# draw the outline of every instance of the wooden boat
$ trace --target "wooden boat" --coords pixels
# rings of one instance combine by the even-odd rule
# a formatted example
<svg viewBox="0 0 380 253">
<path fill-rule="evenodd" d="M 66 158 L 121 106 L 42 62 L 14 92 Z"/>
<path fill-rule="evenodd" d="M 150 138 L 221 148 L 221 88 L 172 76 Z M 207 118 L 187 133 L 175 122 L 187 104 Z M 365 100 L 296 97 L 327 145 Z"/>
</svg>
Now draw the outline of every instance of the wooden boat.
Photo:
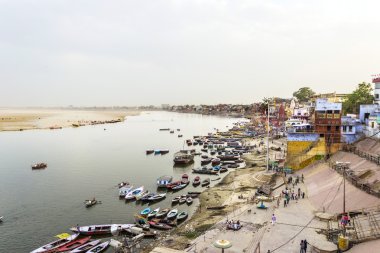
<svg viewBox="0 0 380 253">
<path fill-rule="evenodd" d="M 163 209 L 156 214 L 156 217 L 159 218 L 165 217 L 169 212 L 171 210 L 168 208 L 164 208 L 166 209 Z"/>
<path fill-rule="evenodd" d="M 215 165 L 212 169 L 214 170 L 212 171 L 216 171 L 219 172 L 221 168 L 222 167 L 218 165 L 216 167 Z"/>
<path fill-rule="evenodd" d="M 157 218 L 155 218 L 150 221 L 161 223 L 166 224 L 173 227 L 177 226 L 177 222 L 174 220 L 170 220 L 166 218 L 161 219 Z"/>
<path fill-rule="evenodd" d="M 33 165 L 32 164 L 32 169 L 44 169 L 48 166 L 47 165 L 46 163 L 38 163 Z"/>
<path fill-rule="evenodd" d="M 149 225 L 153 228 L 154 228 L 162 230 L 169 230 L 173 228 L 173 227 L 167 224 L 157 222 L 151 221 L 150 220 Z"/>
<path fill-rule="evenodd" d="M 172 200 L 172 204 L 176 204 L 179 203 L 179 202 L 181 198 L 182 197 L 178 196 L 173 199 Z"/>
<path fill-rule="evenodd" d="M 148 197 L 148 201 L 154 202 L 155 201 L 159 201 L 165 198 L 166 198 L 166 193 L 161 193 L 163 194 L 157 194 L 149 198 Z"/>
<path fill-rule="evenodd" d="M 72 231 L 76 233 L 78 233 L 82 235 L 103 235 L 110 234 L 114 232 L 121 231 L 129 227 L 133 226 L 133 224 L 108 224 L 104 225 L 98 225 L 82 226 L 74 227 L 70 229 Z"/>
<path fill-rule="evenodd" d="M 219 178 L 212 179 L 211 181 L 217 181 L 221 179 L 221 177 L 217 177 Z"/>
<path fill-rule="evenodd" d="M 193 201 L 192 197 L 188 197 L 186 200 L 186 202 L 189 206 L 190 205 L 194 202 Z"/>
<path fill-rule="evenodd" d="M 47 244 L 37 249 L 32 251 L 31 253 L 37 253 L 48 252 L 52 252 L 60 247 L 62 247 L 73 241 L 77 239 L 79 235 L 77 232 L 76 234 L 70 235 L 68 238 L 64 239 L 60 239 Z"/>
<path fill-rule="evenodd" d="M 183 136 L 184 135 L 180 134 L 179 133 L 178 138 L 182 138 Z"/>
<path fill-rule="evenodd" d="M 146 217 L 145 217 L 138 215 L 134 215 L 135 223 L 138 226 L 144 229 L 149 229 L 149 223 Z M 132 225 L 131 227 L 123 229 L 123 231 L 127 231 L 128 229 L 133 227 Z"/>
<path fill-rule="evenodd" d="M 224 173 L 228 171 L 228 168 L 222 166 L 222 167 L 219 172 L 222 173 Z"/>
<path fill-rule="evenodd" d="M 159 214 L 160 208 L 160 207 L 156 209 L 155 209 L 152 211 L 147 215 L 148 219 L 154 218 L 155 217 L 158 212 Z"/>
<path fill-rule="evenodd" d="M 67 244 L 61 247 L 60 247 L 53 252 L 65 252 L 70 251 L 79 247 L 87 243 L 91 238 L 90 236 L 74 240 Z"/>
<path fill-rule="evenodd" d="M 96 241 L 91 241 L 69 252 L 72 253 L 81 253 L 85 252 L 89 250 L 100 243 L 101 243 L 101 240 L 94 240 Z"/>
<path fill-rule="evenodd" d="M 173 160 L 175 164 L 188 164 L 194 162 L 194 156 L 190 151 L 190 154 L 181 152 L 177 152 L 174 156 L 174 158 Z"/>
<path fill-rule="evenodd" d="M 0 222 L 3 222 L 3 216 L 0 216 Z"/>
<path fill-rule="evenodd" d="M 199 169 L 193 169 L 193 173 L 199 174 L 203 174 L 214 175 L 218 174 L 218 172 L 213 170 L 211 169 L 213 168 L 207 169 L 209 168 L 201 168 Z"/>
<path fill-rule="evenodd" d="M 207 207 L 207 210 L 221 210 L 225 208 L 227 206 L 222 205 L 224 206 L 211 206 Z"/>
<path fill-rule="evenodd" d="M 201 181 L 199 176 L 196 176 L 194 179 L 192 184 L 194 185 L 192 186 L 196 186 L 200 185 Z"/>
<path fill-rule="evenodd" d="M 185 185 L 189 184 L 189 176 L 187 174 L 183 174 L 181 180 L 181 184 L 187 184 Z"/>
<path fill-rule="evenodd" d="M 140 199 L 142 201 L 149 201 L 149 197 L 150 198 L 156 195 L 155 193 L 149 193 L 149 194 L 145 196 Z"/>
<path fill-rule="evenodd" d="M 154 152 L 154 150 L 152 149 L 148 149 L 150 150 L 146 150 L 146 153 L 147 155 L 155 153 Z"/>
<path fill-rule="evenodd" d="M 239 164 L 232 164 L 228 165 L 228 168 L 238 168 L 239 166 Z"/>
<path fill-rule="evenodd" d="M 169 150 L 168 149 L 164 149 L 162 150 L 161 150 L 160 154 L 161 152 L 161 156 L 162 155 L 169 153 Z"/>
<path fill-rule="evenodd" d="M 132 190 L 133 190 L 133 186 L 131 185 L 126 185 L 122 187 L 119 190 L 119 197 L 121 198 L 125 198 L 126 195 Z"/>
<path fill-rule="evenodd" d="M 202 187 L 206 186 L 210 184 L 210 178 L 205 178 L 207 179 L 203 180 L 201 185 Z"/>
<path fill-rule="evenodd" d="M 186 203 L 186 198 L 187 200 L 186 196 L 182 196 L 179 201 L 179 204 L 182 204 Z"/>
<path fill-rule="evenodd" d="M 162 128 L 158 130 L 162 131 L 169 131 L 171 129 L 169 128 Z"/>
<path fill-rule="evenodd" d="M 87 253 L 97 253 L 105 251 L 109 246 L 110 242 L 111 241 L 107 241 L 103 243 L 102 243 L 98 245 L 97 245 L 86 252 Z"/>
<path fill-rule="evenodd" d="M 188 194 L 193 195 L 199 195 L 203 192 L 188 192 Z"/>
<path fill-rule="evenodd" d="M 201 165 L 206 165 L 212 162 L 214 160 L 211 158 L 207 158 L 202 160 L 201 161 Z"/>
<path fill-rule="evenodd" d="M 215 155 L 216 153 L 216 151 L 215 150 L 211 150 L 210 153 L 211 155 Z"/>
<path fill-rule="evenodd" d="M 126 181 L 124 182 L 122 182 L 118 184 L 119 189 L 123 187 L 126 187 L 130 185 L 130 183 Z"/>
<path fill-rule="evenodd" d="M 125 197 L 126 201 L 127 200 L 135 199 L 136 197 L 136 195 L 141 194 L 144 190 L 144 186 L 140 186 L 142 187 L 139 187 L 130 191 Z"/>
<path fill-rule="evenodd" d="M 177 217 L 177 220 L 180 221 L 184 220 L 188 217 L 188 213 L 184 211 L 183 211 L 179 213 Z"/>
<path fill-rule="evenodd" d="M 170 133 L 173 134 L 174 132 L 174 130 L 171 130 Z"/>
<path fill-rule="evenodd" d="M 143 216 L 147 216 L 151 211 L 152 210 L 148 207 L 149 208 L 146 208 L 139 213 Z"/>
<path fill-rule="evenodd" d="M 208 149 L 204 148 L 202 148 L 201 151 L 207 153 L 208 153 Z"/>
<path fill-rule="evenodd" d="M 167 214 L 167 218 L 170 219 L 175 219 L 178 213 L 178 210 L 177 209 L 173 209 Z"/>
<path fill-rule="evenodd" d="M 139 194 L 138 194 L 135 196 L 136 200 L 140 200 L 144 197 L 148 196 L 150 193 L 147 189 L 146 191 L 142 192 Z"/>
<path fill-rule="evenodd" d="M 88 208 L 92 206 L 97 204 L 98 203 L 96 199 L 94 198 L 90 200 L 85 200 L 84 205 L 85 203 L 86 208 Z"/>
<path fill-rule="evenodd" d="M 167 184 L 166 188 L 168 189 L 172 189 L 172 188 L 181 184 L 181 181 L 177 181 L 173 182 L 169 184 Z"/>
<path fill-rule="evenodd" d="M 160 188 L 164 188 L 169 184 L 172 182 L 173 178 L 172 176 L 165 175 L 160 177 L 157 180 L 157 187 Z"/>
<path fill-rule="evenodd" d="M 201 155 L 202 160 L 203 159 L 205 159 L 209 158 L 208 155 Z"/>
<path fill-rule="evenodd" d="M 218 158 L 216 158 L 211 161 L 211 162 L 213 166 L 219 165 L 221 162 L 222 161 Z"/>
<path fill-rule="evenodd" d="M 175 186 L 171 188 L 173 191 L 176 191 L 184 189 L 188 184 L 181 184 L 176 186 Z"/>
</svg>

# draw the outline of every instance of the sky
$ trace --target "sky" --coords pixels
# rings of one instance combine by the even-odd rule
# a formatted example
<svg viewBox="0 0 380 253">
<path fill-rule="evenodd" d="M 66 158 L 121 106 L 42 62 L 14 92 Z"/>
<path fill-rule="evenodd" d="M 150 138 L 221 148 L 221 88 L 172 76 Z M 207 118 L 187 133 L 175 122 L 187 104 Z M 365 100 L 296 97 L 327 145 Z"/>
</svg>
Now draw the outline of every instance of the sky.
<svg viewBox="0 0 380 253">
<path fill-rule="evenodd" d="M 0 106 L 128 106 L 174 104 L 212 104 L 223 103 L 246 104 L 259 101 L 264 97 L 291 97 L 293 92 L 307 85 L 318 93 L 328 92 L 349 93 L 362 81 L 371 82 L 371 75 L 380 73 L 380 1 L 320 0 L 179 0 L 173 1 L 149 0 L 28 0 L 0 0 Z"/>
</svg>

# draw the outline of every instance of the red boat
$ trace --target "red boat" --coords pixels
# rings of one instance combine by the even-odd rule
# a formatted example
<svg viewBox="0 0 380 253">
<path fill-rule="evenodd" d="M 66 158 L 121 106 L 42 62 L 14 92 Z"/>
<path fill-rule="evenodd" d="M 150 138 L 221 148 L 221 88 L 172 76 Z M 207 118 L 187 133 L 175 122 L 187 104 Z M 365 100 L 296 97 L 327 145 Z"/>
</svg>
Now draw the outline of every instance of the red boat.
<svg viewBox="0 0 380 253">
<path fill-rule="evenodd" d="M 187 174 L 183 174 L 182 176 L 181 183 L 184 184 L 189 184 L 189 176 Z"/>
<path fill-rule="evenodd" d="M 198 177 L 197 175 L 194 179 L 192 184 L 194 185 L 192 186 L 198 186 L 201 182 L 199 175 Z"/>
<path fill-rule="evenodd" d="M 88 237 L 80 238 L 82 239 L 77 239 L 55 250 L 55 252 L 64 252 L 73 250 L 87 243 L 91 238 L 89 235 Z"/>
<path fill-rule="evenodd" d="M 172 188 L 181 184 L 181 181 L 177 181 L 173 182 L 169 184 L 168 184 L 165 186 L 169 189 L 173 189 Z"/>
</svg>

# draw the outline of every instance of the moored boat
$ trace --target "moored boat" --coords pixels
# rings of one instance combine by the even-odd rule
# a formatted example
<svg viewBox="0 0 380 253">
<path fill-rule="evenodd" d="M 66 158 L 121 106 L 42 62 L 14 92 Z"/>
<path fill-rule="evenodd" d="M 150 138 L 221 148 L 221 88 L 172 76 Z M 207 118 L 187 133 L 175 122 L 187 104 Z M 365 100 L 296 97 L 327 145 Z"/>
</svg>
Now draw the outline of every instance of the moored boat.
<svg viewBox="0 0 380 253">
<path fill-rule="evenodd" d="M 179 204 L 182 204 L 186 203 L 186 198 L 187 200 L 186 196 L 182 196 L 179 201 Z"/>
<path fill-rule="evenodd" d="M 204 168 L 197 169 L 193 169 L 193 173 L 200 174 L 206 174 L 213 175 L 217 175 L 218 173 L 219 172 L 215 171 L 211 168 L 210 169 L 208 168 L 202 167 Z"/>
<path fill-rule="evenodd" d="M 172 182 L 173 178 L 172 176 L 165 175 L 160 177 L 157 180 L 157 187 L 161 188 L 164 187 L 165 187 Z"/>
<path fill-rule="evenodd" d="M 101 235 L 110 234 L 115 231 L 115 232 L 120 231 L 129 227 L 133 226 L 133 224 L 106 224 L 104 225 L 98 225 L 82 226 L 74 227 L 70 229 L 72 231 L 76 233 L 78 233 L 82 235 Z"/>
<path fill-rule="evenodd" d="M 144 191 L 139 194 L 135 195 L 136 200 L 140 200 L 145 197 L 149 195 L 151 193 L 147 190 L 145 191 Z"/>
<path fill-rule="evenodd" d="M 192 184 L 194 185 L 192 186 L 198 186 L 201 182 L 199 175 L 198 177 L 197 175 L 194 179 Z"/>
<path fill-rule="evenodd" d="M 169 212 L 171 210 L 168 208 L 164 208 L 166 209 L 163 209 L 156 214 L 156 217 L 159 218 L 165 217 Z"/>
<path fill-rule="evenodd" d="M 60 247 L 62 247 L 73 241 L 77 239 L 79 235 L 79 233 L 78 233 L 71 235 L 64 239 L 60 239 L 47 244 L 37 249 L 32 251 L 31 253 L 37 253 L 48 252 L 52 252 Z"/>
<path fill-rule="evenodd" d="M 97 245 L 86 252 L 87 253 L 97 253 L 105 251 L 109 246 L 110 242 L 111 241 L 107 241 L 102 243 L 98 245 Z"/>
<path fill-rule="evenodd" d="M 178 210 L 177 209 L 173 209 L 167 214 L 167 218 L 169 219 L 173 219 L 176 218 L 177 214 L 178 214 Z"/>
<path fill-rule="evenodd" d="M 176 204 L 179 203 L 179 202 L 181 198 L 182 197 L 178 196 L 172 199 L 172 204 Z"/>
<path fill-rule="evenodd" d="M 215 158 L 214 160 L 213 158 L 211 162 L 213 166 L 219 165 L 221 162 L 222 161 L 218 158 Z"/>
<path fill-rule="evenodd" d="M 171 188 L 173 191 L 178 191 L 183 189 L 189 184 L 182 184 L 182 183 L 178 185 Z"/>
<path fill-rule="evenodd" d="M 152 228 L 154 228 L 162 230 L 168 230 L 172 229 L 172 226 L 168 225 L 169 224 L 160 223 L 152 221 L 150 221 L 149 224 Z"/>
<path fill-rule="evenodd" d="M 202 187 L 207 186 L 210 184 L 210 178 L 207 178 L 203 180 L 201 184 Z"/>
<path fill-rule="evenodd" d="M 157 194 L 149 198 L 148 197 L 148 201 L 154 202 L 155 201 L 159 201 L 165 198 L 166 198 L 166 193 L 161 193 L 163 194 Z"/>
<path fill-rule="evenodd" d="M 126 201 L 127 200 L 135 199 L 136 197 L 136 195 L 141 194 L 144 190 L 144 186 L 140 186 L 142 187 L 139 187 L 130 191 L 125 197 Z"/>
<path fill-rule="evenodd" d="M 119 197 L 124 198 L 125 198 L 126 195 L 132 190 L 133 190 L 133 186 L 131 185 L 127 185 L 122 187 L 119 189 Z"/>
<path fill-rule="evenodd" d="M 177 216 L 177 220 L 180 221 L 184 220 L 188 217 L 188 213 L 184 211 L 180 212 Z"/>
<path fill-rule="evenodd" d="M 186 200 L 186 202 L 189 206 L 190 205 L 194 202 L 193 201 L 192 197 L 188 197 Z"/>
<path fill-rule="evenodd" d="M 142 201 L 149 201 L 149 197 L 150 198 L 156 195 L 155 193 L 150 193 L 140 199 Z"/>
<path fill-rule="evenodd" d="M 181 184 L 189 184 L 189 176 L 187 174 L 183 174 L 181 180 Z"/>
<path fill-rule="evenodd" d="M 79 247 L 87 243 L 92 238 L 89 236 L 87 237 L 86 237 L 74 240 L 67 244 L 63 246 L 58 248 L 59 249 L 54 250 L 54 252 L 65 252 L 70 251 Z"/>
<path fill-rule="evenodd" d="M 213 159 L 211 158 L 207 158 L 202 160 L 201 161 L 201 165 L 206 165 L 212 162 Z"/>
<path fill-rule="evenodd" d="M 146 208 L 139 213 L 143 216 L 147 216 L 151 211 L 152 210 L 148 207 L 149 208 Z"/>
<path fill-rule="evenodd" d="M 3 222 L 3 216 L 0 216 L 0 222 Z"/>
<path fill-rule="evenodd" d="M 162 150 L 161 150 L 160 154 L 161 152 L 161 156 L 162 155 L 169 153 L 169 150 L 168 149 L 164 149 Z"/>
<path fill-rule="evenodd" d="M 174 155 L 174 159 L 173 160 L 175 164 L 188 164 L 194 162 L 194 156 L 190 151 L 190 154 L 182 152 L 178 152 Z"/>
<path fill-rule="evenodd" d="M 100 243 L 101 243 L 101 240 L 94 240 L 96 241 L 91 241 L 77 248 L 76 248 L 69 252 L 72 253 L 81 253 L 85 252 L 89 250 Z"/>
<path fill-rule="evenodd" d="M 160 207 L 156 209 L 155 209 L 149 213 L 147 217 L 148 217 L 148 219 L 154 218 L 155 217 L 158 212 L 159 214 L 160 208 Z"/>
</svg>

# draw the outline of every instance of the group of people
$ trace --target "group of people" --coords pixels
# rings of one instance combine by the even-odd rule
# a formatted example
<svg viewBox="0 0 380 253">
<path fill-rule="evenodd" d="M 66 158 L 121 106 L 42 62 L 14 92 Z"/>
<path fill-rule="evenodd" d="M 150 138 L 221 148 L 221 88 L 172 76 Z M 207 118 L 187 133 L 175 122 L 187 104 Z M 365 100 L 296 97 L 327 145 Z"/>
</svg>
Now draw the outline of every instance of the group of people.
<svg viewBox="0 0 380 253">
<path fill-rule="evenodd" d="M 289 204 L 290 200 L 295 200 L 297 201 L 302 198 L 303 200 L 305 197 L 305 192 L 302 192 L 300 188 L 299 187 L 297 193 L 292 190 L 288 189 L 288 187 L 286 187 L 285 190 L 282 191 L 282 197 L 284 197 L 284 207 L 285 207 Z M 279 207 L 279 198 L 277 204 Z"/>
<path fill-rule="evenodd" d="M 306 253 L 307 251 L 308 243 L 306 239 L 305 240 L 301 240 L 300 245 L 300 253 Z"/>
<path fill-rule="evenodd" d="M 227 226 L 227 229 L 234 230 L 234 231 L 238 230 L 242 227 L 239 220 L 238 219 L 235 223 L 234 220 L 231 220 L 226 222 Z"/>
<path fill-rule="evenodd" d="M 348 225 L 350 225 L 350 218 L 348 214 L 346 213 L 345 212 L 342 216 L 341 221 L 340 219 L 340 223 L 343 228 L 347 226 Z"/>
</svg>

